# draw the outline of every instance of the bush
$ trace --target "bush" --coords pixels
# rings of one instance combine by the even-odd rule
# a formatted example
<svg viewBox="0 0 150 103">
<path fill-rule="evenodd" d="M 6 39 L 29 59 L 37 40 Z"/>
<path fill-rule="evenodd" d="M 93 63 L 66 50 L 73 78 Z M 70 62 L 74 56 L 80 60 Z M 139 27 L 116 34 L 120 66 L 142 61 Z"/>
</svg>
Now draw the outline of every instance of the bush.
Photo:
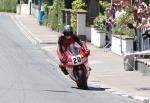
<svg viewBox="0 0 150 103">
<path fill-rule="evenodd" d="M 72 5 L 71 5 L 73 1 L 74 0 L 64 0 L 65 8 L 68 9 L 72 9 Z"/>
<path fill-rule="evenodd" d="M 63 27 L 62 18 L 63 18 L 62 13 L 62 9 L 64 8 L 64 4 L 63 4 L 62 0 L 54 0 L 53 2 L 53 6 L 46 7 L 48 6 L 45 4 L 43 5 L 44 9 L 45 15 L 43 18 L 43 24 L 49 26 L 51 29 L 59 31 L 62 31 Z"/>
<path fill-rule="evenodd" d="M 47 6 L 47 4 L 44 4 L 42 5 L 44 10 L 43 23 L 45 26 L 48 26 L 48 23 L 49 11 L 51 8 L 51 6 Z"/>
<path fill-rule="evenodd" d="M 100 29 L 105 31 L 106 30 L 105 23 L 107 17 L 106 16 L 105 10 L 106 8 L 111 6 L 111 3 L 107 2 L 109 1 L 104 0 L 100 0 L 99 2 L 100 8 L 100 12 L 99 16 L 97 16 L 94 20 L 94 26 L 98 27 Z"/>
<path fill-rule="evenodd" d="M 99 14 L 99 16 L 94 19 L 94 26 L 95 26 L 101 29 L 101 30 L 105 30 L 105 25 L 106 15 Z"/>
<path fill-rule="evenodd" d="M 62 25 L 63 25 L 62 20 L 63 16 L 62 13 L 62 9 L 64 9 L 64 5 L 62 1 L 63 0 L 54 0 L 53 9 L 52 7 L 52 12 L 50 13 L 52 13 L 51 17 L 52 15 L 51 20 L 51 28 L 58 31 L 62 29 L 63 28 Z"/>
<path fill-rule="evenodd" d="M 84 10 L 86 7 L 85 2 L 82 0 L 76 0 L 74 1 L 73 1 L 72 5 L 72 9 L 75 10 L 81 10 L 79 9 Z"/>
<path fill-rule="evenodd" d="M 130 28 L 131 24 L 133 24 L 134 20 L 133 14 L 131 13 L 127 13 L 125 14 L 118 18 L 118 19 L 115 24 L 115 34 L 122 35 L 126 35 L 130 37 L 134 37 L 135 35 L 135 34 L 134 30 Z"/>
<path fill-rule="evenodd" d="M 103 16 L 105 11 L 106 8 L 111 6 L 111 2 L 110 4 L 109 2 L 105 0 L 101 0 L 99 1 L 100 7 L 100 12 Z"/>
<path fill-rule="evenodd" d="M 3 12 L 16 12 L 16 6 L 17 0 L 1 0 L 0 3 L 0 11 Z"/>
</svg>

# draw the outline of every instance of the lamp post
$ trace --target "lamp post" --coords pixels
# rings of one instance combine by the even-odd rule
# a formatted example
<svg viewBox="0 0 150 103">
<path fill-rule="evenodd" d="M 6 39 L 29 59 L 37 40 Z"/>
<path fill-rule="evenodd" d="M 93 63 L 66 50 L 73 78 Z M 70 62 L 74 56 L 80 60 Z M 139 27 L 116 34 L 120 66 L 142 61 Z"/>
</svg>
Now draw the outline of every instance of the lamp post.
<svg viewBox="0 0 150 103">
<path fill-rule="evenodd" d="M 32 0 L 30 0 L 28 1 L 29 9 L 29 13 L 31 16 L 32 12 Z"/>
</svg>

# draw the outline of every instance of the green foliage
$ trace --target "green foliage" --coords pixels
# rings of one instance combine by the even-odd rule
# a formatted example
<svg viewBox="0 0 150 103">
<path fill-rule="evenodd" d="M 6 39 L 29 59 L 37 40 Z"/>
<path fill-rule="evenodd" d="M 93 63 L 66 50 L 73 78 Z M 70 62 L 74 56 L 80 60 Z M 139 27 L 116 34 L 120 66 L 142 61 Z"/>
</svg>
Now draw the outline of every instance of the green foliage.
<svg viewBox="0 0 150 103">
<path fill-rule="evenodd" d="M 15 12 L 16 10 L 16 6 L 17 0 L 1 0 L 0 3 L 0 12 Z"/>
<path fill-rule="evenodd" d="M 64 0 L 65 6 L 65 8 L 70 9 L 72 9 L 72 4 L 73 0 Z"/>
<path fill-rule="evenodd" d="M 84 10 L 86 7 L 86 5 L 84 1 L 82 0 L 77 0 L 73 1 L 72 5 L 72 9 L 75 10 L 80 10 L 80 9 Z"/>
<path fill-rule="evenodd" d="M 80 10 L 85 10 L 86 7 L 85 0 L 74 0 L 72 4 L 72 8 L 73 12 L 72 10 L 73 14 L 72 12 L 71 22 L 75 32 L 77 29 L 77 11 Z"/>
<path fill-rule="evenodd" d="M 143 2 L 146 2 L 144 3 L 149 4 L 149 0 L 143 0 Z"/>
<path fill-rule="evenodd" d="M 53 7 L 52 6 L 48 6 L 47 9 L 48 9 L 47 12 L 48 12 L 47 14 L 45 10 L 45 14 L 43 18 L 43 24 L 51 28 L 52 22 L 52 18 L 53 14 L 52 13 Z"/>
<path fill-rule="evenodd" d="M 122 35 L 126 35 L 130 37 L 134 37 L 135 35 L 135 34 L 134 30 L 129 28 L 127 25 L 129 23 L 133 24 L 132 23 L 134 22 L 134 18 L 132 13 L 127 12 L 127 13 L 119 17 L 115 24 L 115 32 L 114 30 L 115 34 Z"/>
<path fill-rule="evenodd" d="M 52 6 L 54 0 L 42 0 L 43 5 L 44 4 L 47 4 L 48 6 Z"/>
<path fill-rule="evenodd" d="M 44 10 L 43 23 L 45 26 L 48 26 L 48 19 L 49 13 L 48 15 L 49 10 L 49 6 L 46 5 L 48 4 L 44 4 L 42 5 Z"/>
<path fill-rule="evenodd" d="M 102 30 L 105 30 L 105 26 L 104 21 L 105 21 L 107 17 L 106 16 L 105 10 L 106 8 L 111 6 L 111 2 L 110 4 L 109 2 L 105 0 L 101 0 L 99 1 L 100 7 L 100 12 L 99 16 L 97 16 L 94 20 L 94 26 L 95 26 Z"/>
<path fill-rule="evenodd" d="M 64 5 L 62 1 L 63 0 L 54 0 L 54 2 L 52 12 L 52 16 L 51 20 L 52 18 L 51 24 L 52 22 L 51 27 L 51 28 L 59 31 L 62 27 L 61 28 L 62 22 L 62 17 L 63 19 L 62 12 L 63 7 L 64 9 Z"/>
<path fill-rule="evenodd" d="M 62 0 L 54 0 L 53 2 L 53 6 L 51 6 L 47 8 L 46 3 L 44 6 L 45 16 L 43 18 L 43 23 L 48 26 L 52 29 L 54 30 L 61 31 L 63 28 L 62 17 L 63 19 L 62 14 L 62 9 L 64 8 L 64 4 L 63 4 Z"/>
<path fill-rule="evenodd" d="M 77 30 L 77 17 L 76 13 L 72 13 L 71 22 L 72 25 L 74 29 L 74 32 L 78 31 Z"/>
<path fill-rule="evenodd" d="M 111 2 L 110 4 L 109 2 L 105 0 L 101 0 L 99 1 L 100 7 L 100 13 L 104 15 L 105 10 L 106 8 L 111 6 Z"/>
<path fill-rule="evenodd" d="M 95 26 L 101 29 L 101 30 L 105 30 L 105 26 L 104 22 L 106 19 L 107 18 L 106 15 L 99 14 L 99 16 L 94 19 L 94 26 Z"/>
</svg>

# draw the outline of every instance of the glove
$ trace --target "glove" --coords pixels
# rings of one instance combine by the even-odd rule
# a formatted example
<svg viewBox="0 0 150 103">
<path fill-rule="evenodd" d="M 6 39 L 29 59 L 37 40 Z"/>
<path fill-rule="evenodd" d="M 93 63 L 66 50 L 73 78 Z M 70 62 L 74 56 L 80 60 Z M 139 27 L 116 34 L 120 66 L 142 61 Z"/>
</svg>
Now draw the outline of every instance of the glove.
<svg viewBox="0 0 150 103">
<path fill-rule="evenodd" d="M 83 46 L 82 49 L 84 51 L 88 51 L 88 49 L 84 48 Z"/>
<path fill-rule="evenodd" d="M 86 48 L 82 47 L 82 49 L 84 52 L 84 56 L 87 57 L 90 55 L 90 50 Z"/>
<path fill-rule="evenodd" d="M 90 55 L 90 50 L 89 50 L 85 51 L 85 52 L 84 56 L 87 57 Z"/>
</svg>

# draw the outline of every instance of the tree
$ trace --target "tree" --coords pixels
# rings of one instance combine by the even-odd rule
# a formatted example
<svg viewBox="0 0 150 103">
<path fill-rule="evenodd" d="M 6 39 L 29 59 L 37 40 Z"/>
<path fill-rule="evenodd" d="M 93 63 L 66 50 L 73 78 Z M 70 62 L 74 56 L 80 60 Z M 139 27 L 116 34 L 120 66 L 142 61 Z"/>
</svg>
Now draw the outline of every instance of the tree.
<svg viewBox="0 0 150 103">
<path fill-rule="evenodd" d="M 149 4 L 150 2 L 150 0 L 142 0 L 147 4 Z"/>
<path fill-rule="evenodd" d="M 70 9 L 72 9 L 72 2 L 75 0 L 64 0 L 65 8 Z"/>
<path fill-rule="evenodd" d="M 85 1 L 87 5 L 87 13 L 88 11 L 87 16 L 87 24 L 89 25 L 93 24 L 93 22 L 94 18 L 98 16 L 99 14 L 100 8 L 99 4 L 99 0 L 85 0 Z"/>
<path fill-rule="evenodd" d="M 48 5 L 49 6 L 53 4 L 53 0 L 42 0 L 42 3 L 44 3 Z"/>
<path fill-rule="evenodd" d="M 59 30 L 58 31 L 62 29 L 63 28 L 62 17 L 63 19 L 62 14 L 62 10 L 64 7 L 64 2 L 61 0 L 54 0 L 53 3 L 52 11 L 51 12 L 51 17 L 52 15 L 51 20 L 51 28 L 55 30 Z"/>
</svg>

